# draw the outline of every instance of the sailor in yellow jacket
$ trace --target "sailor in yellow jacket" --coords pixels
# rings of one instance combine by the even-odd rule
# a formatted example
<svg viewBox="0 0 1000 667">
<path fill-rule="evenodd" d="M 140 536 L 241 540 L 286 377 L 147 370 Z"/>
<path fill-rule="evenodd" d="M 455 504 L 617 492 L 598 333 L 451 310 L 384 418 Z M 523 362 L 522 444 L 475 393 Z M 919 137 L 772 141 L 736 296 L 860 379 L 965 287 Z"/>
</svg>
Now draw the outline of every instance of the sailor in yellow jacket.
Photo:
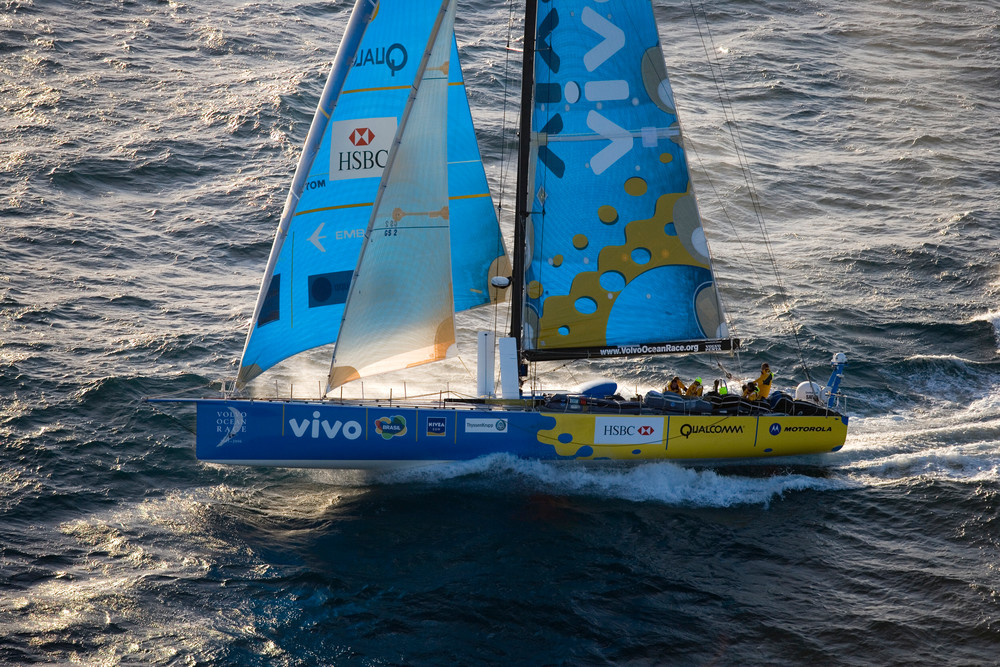
<svg viewBox="0 0 1000 667">
<path fill-rule="evenodd" d="M 771 390 L 774 376 L 767 363 L 763 363 L 761 367 L 761 374 L 754 382 L 756 389 L 747 397 L 751 400 L 763 400 L 767 398 Z"/>
<path fill-rule="evenodd" d="M 679 376 L 674 376 L 664 390 L 664 393 L 670 392 L 682 395 L 686 394 L 687 388 L 685 384 L 680 380 Z"/>
</svg>

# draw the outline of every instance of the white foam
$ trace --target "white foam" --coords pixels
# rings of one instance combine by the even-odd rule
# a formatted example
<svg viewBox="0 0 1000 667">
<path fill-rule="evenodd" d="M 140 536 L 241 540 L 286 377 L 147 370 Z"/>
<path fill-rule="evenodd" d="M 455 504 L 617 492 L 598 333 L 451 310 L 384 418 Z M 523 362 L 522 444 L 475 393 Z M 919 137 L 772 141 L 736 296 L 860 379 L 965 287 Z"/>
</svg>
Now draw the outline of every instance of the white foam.
<svg viewBox="0 0 1000 667">
<path fill-rule="evenodd" d="M 790 491 L 842 489 L 853 485 L 842 478 L 818 478 L 795 473 L 760 477 L 721 474 L 711 469 L 702 470 L 668 462 L 659 462 L 625 466 L 611 464 L 555 463 L 520 459 L 507 455 L 494 455 L 470 461 L 444 464 L 394 472 L 380 476 L 378 480 L 387 483 L 439 482 L 466 477 L 484 479 L 493 487 L 509 485 L 550 493 L 596 496 L 640 502 L 659 502 L 668 504 L 708 507 L 725 507 L 747 504 L 766 504 Z"/>
<path fill-rule="evenodd" d="M 970 404 L 958 414 L 955 410 L 934 410 L 852 420 L 847 444 L 839 455 L 843 464 L 842 472 L 861 484 L 868 485 L 894 484 L 930 479 L 944 479 L 977 483 L 985 479 L 995 479 L 1000 469 L 1000 419 L 997 408 L 1000 399 L 991 394 Z"/>
</svg>

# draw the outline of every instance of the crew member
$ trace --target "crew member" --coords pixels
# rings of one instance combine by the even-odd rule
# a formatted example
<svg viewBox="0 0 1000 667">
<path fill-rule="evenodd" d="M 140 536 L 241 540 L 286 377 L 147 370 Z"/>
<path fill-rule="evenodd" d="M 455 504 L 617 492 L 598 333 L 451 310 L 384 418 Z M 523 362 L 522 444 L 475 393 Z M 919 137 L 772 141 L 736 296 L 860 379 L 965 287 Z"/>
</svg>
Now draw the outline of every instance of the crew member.
<svg viewBox="0 0 1000 667">
<path fill-rule="evenodd" d="M 756 391 L 750 396 L 750 400 L 763 400 L 767 398 L 772 388 L 773 375 L 767 363 L 763 363 L 761 367 L 761 375 L 754 381 L 756 385 Z"/>
<path fill-rule="evenodd" d="M 684 396 L 691 397 L 701 397 L 703 393 L 703 389 L 702 382 L 700 377 L 697 377 L 687 389 Z"/>
<path fill-rule="evenodd" d="M 726 385 L 720 380 L 717 379 L 714 381 L 713 388 L 704 395 L 712 397 L 721 396 L 725 396 L 728 392 Z"/>
<path fill-rule="evenodd" d="M 680 380 L 679 376 L 674 376 L 664 390 L 664 392 L 671 392 L 682 395 L 686 394 L 687 388 L 685 384 Z"/>
</svg>

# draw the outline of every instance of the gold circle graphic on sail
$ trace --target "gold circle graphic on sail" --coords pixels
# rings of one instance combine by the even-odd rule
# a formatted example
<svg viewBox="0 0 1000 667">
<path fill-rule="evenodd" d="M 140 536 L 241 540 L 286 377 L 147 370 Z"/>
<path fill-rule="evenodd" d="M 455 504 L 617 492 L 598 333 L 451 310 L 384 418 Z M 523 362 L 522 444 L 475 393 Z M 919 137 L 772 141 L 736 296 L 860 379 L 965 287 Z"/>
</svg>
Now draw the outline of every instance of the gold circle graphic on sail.
<svg viewBox="0 0 1000 667">
<path fill-rule="evenodd" d="M 549 296 L 543 300 L 542 315 L 535 323 L 539 347 L 586 347 L 607 345 L 606 333 L 610 316 L 617 297 L 625 286 L 646 272 L 670 265 L 687 265 L 710 269 L 708 258 L 696 240 L 701 236 L 701 226 L 693 196 L 689 192 L 662 194 L 655 201 L 653 217 L 629 222 L 624 227 L 625 245 L 606 246 L 599 251 L 596 271 L 582 271 L 574 277 L 569 294 Z M 697 298 L 698 319 L 707 333 L 715 334 L 719 317 L 714 288 Z M 623 184 L 625 191 L 632 196 L 641 197 L 647 195 L 647 182 L 638 177 L 631 177 Z M 529 297 L 537 298 L 543 294 L 544 286 L 537 283 L 529 286 Z M 598 206 L 597 215 L 604 223 L 610 209 L 618 213 L 612 206 Z M 588 244 L 581 245 L 580 234 L 573 238 L 573 246 L 582 251 Z M 677 235 L 667 234 L 666 227 L 672 224 Z M 618 288 L 608 290 L 608 283 Z"/>
</svg>

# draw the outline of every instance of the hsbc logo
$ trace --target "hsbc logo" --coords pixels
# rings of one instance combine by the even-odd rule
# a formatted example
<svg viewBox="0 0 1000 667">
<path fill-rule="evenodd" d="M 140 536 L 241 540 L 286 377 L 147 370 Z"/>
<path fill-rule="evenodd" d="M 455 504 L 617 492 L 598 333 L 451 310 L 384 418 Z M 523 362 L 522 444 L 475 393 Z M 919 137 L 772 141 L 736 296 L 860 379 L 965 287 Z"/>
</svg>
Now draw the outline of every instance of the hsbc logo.
<svg viewBox="0 0 1000 667">
<path fill-rule="evenodd" d="M 608 424 L 603 427 L 603 435 L 619 435 L 632 436 L 636 435 L 643 436 L 649 436 L 654 434 L 655 430 L 652 426 L 646 425 L 641 426 Z"/>
<path fill-rule="evenodd" d="M 631 418 L 609 417 L 595 417 L 594 444 L 625 444 L 632 445 L 656 443 L 662 441 L 662 435 L 664 431 L 664 418 L 649 418 L 641 417 Z"/>
<path fill-rule="evenodd" d="M 388 161 L 389 150 L 397 129 L 397 119 L 393 116 L 388 117 L 364 118 L 342 121 L 335 121 L 330 124 L 330 137 L 329 178 L 334 181 L 339 180 L 380 177 Z"/>
<path fill-rule="evenodd" d="M 348 138 L 353 145 L 360 147 L 369 145 L 375 137 L 374 133 L 368 128 L 355 128 Z"/>
</svg>

